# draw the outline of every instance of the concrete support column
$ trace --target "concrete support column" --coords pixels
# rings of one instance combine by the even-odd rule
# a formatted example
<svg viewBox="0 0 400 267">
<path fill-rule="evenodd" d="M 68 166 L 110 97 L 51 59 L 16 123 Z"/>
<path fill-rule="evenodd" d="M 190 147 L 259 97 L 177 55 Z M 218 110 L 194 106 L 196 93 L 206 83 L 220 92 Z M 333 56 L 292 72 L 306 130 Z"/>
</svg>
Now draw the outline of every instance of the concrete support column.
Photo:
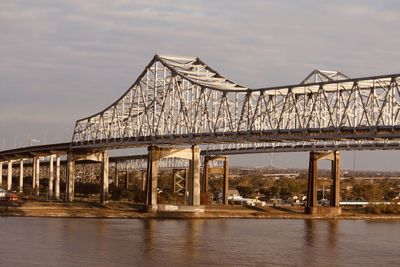
<svg viewBox="0 0 400 267">
<path fill-rule="evenodd" d="M 151 209 L 155 209 L 155 208 L 157 204 L 157 196 L 158 168 L 158 161 L 159 157 L 157 149 L 159 149 L 155 146 L 150 146 L 148 149 L 148 165 L 147 169 L 146 186 L 146 205 L 152 206 L 151 207 Z"/>
<path fill-rule="evenodd" d="M 147 171 L 142 171 L 141 176 L 142 174 L 142 191 L 146 191 L 147 183 Z"/>
<path fill-rule="evenodd" d="M 72 155 L 69 154 L 67 157 L 67 175 L 65 201 L 68 202 L 72 202 L 74 199 L 74 192 L 75 172 L 75 160 Z"/>
<path fill-rule="evenodd" d="M 55 199 L 59 200 L 60 198 L 60 156 L 57 155 L 56 158 L 56 173 L 55 182 L 54 195 Z"/>
<path fill-rule="evenodd" d="M 35 157 L 36 161 L 34 162 L 35 164 L 35 192 L 36 196 L 39 196 L 40 186 L 40 159 L 39 157 Z"/>
<path fill-rule="evenodd" d="M 125 187 L 126 190 L 128 190 L 129 184 L 129 171 L 126 171 Z"/>
<path fill-rule="evenodd" d="M 225 157 L 224 163 L 224 167 L 223 184 L 223 201 L 224 205 L 228 205 L 228 197 L 229 183 L 228 176 L 229 174 L 228 157 Z"/>
<path fill-rule="evenodd" d="M 317 205 L 317 181 L 318 161 L 317 156 L 315 152 L 310 152 L 309 166 L 308 181 L 307 202 L 307 206 L 305 207 L 316 207 Z"/>
<path fill-rule="evenodd" d="M 23 186 L 24 172 L 24 168 L 23 159 L 21 159 L 20 162 L 20 166 L 19 181 L 19 192 L 22 193 L 23 193 Z"/>
<path fill-rule="evenodd" d="M 116 187 L 119 187 L 119 182 L 118 171 L 117 167 L 118 169 L 118 164 L 119 163 L 115 162 L 114 178 L 114 183 Z"/>
<path fill-rule="evenodd" d="M 332 180 L 331 193 L 330 206 L 338 208 L 340 207 L 340 184 L 339 180 L 340 160 L 340 156 L 338 151 L 334 151 L 336 152 L 333 152 L 333 158 L 331 164 L 331 174 Z"/>
<path fill-rule="evenodd" d="M 107 203 L 109 198 L 108 193 L 109 195 L 109 159 L 108 154 L 105 150 L 103 153 L 102 151 L 102 162 L 101 183 L 100 202 L 101 203 Z"/>
<path fill-rule="evenodd" d="M 210 159 L 206 156 L 204 159 L 203 174 L 202 193 L 205 194 L 209 193 L 208 192 L 209 173 L 209 168 L 208 164 Z"/>
<path fill-rule="evenodd" d="M 3 162 L 0 162 L 0 188 L 2 186 L 3 174 Z"/>
<path fill-rule="evenodd" d="M 340 203 L 339 173 L 339 152 L 335 151 L 336 152 L 310 152 L 310 161 L 308 181 L 307 204 L 305 208 L 305 212 L 312 215 L 336 216 L 341 214 Z M 333 181 L 331 188 L 331 194 L 330 207 L 323 206 L 317 207 L 317 185 L 318 177 L 317 172 L 318 160 L 327 160 L 331 161 L 331 177 Z"/>
<path fill-rule="evenodd" d="M 11 190 L 12 186 L 12 162 L 10 159 L 8 162 L 7 177 L 7 190 Z"/>
<path fill-rule="evenodd" d="M 200 205 L 200 151 L 199 147 L 195 145 L 196 146 L 192 146 L 192 158 L 190 166 L 190 180 L 189 199 L 189 203 L 187 204 L 195 206 Z"/>
<path fill-rule="evenodd" d="M 32 158 L 32 193 L 35 190 L 36 186 L 36 157 Z"/>
<path fill-rule="evenodd" d="M 49 161 L 50 159 L 49 172 L 48 190 L 48 194 L 49 198 L 52 198 L 53 196 L 53 191 L 54 173 L 54 155 L 51 155 Z"/>
</svg>

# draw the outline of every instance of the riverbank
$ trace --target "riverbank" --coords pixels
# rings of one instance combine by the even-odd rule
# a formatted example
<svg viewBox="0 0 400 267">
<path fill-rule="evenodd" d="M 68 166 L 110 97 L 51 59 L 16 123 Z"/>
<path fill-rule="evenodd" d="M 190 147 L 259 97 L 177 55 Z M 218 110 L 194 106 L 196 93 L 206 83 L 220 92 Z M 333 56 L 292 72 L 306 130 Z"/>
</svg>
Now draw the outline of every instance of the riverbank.
<svg viewBox="0 0 400 267">
<path fill-rule="evenodd" d="M 312 217 L 303 213 L 305 207 L 293 206 L 276 206 L 256 207 L 234 206 L 223 206 L 219 205 L 205 206 L 205 213 L 171 212 L 143 212 L 136 206 L 130 203 L 124 202 L 113 202 L 103 205 L 93 202 L 75 202 L 71 203 L 59 202 L 48 202 L 30 201 L 15 205 L 0 205 L 0 216 L 37 217 L 54 217 L 87 218 L 132 218 L 149 219 L 156 218 L 161 219 L 174 218 L 178 219 L 201 218 L 208 219 L 221 218 L 282 219 L 327 219 L 327 217 L 317 216 Z M 363 208 L 349 208 L 347 207 L 342 209 L 342 215 L 335 217 L 335 219 L 365 219 L 369 220 L 382 219 L 391 219 L 400 220 L 400 215 L 383 215 L 367 214 Z"/>
</svg>

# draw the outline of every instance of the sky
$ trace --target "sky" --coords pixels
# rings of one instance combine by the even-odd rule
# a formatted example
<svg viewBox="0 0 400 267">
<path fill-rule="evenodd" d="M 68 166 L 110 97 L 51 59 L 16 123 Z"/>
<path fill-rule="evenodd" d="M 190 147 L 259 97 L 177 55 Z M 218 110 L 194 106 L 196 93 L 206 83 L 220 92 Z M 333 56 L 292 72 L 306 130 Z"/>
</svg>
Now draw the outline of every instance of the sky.
<svg viewBox="0 0 400 267">
<path fill-rule="evenodd" d="M 358 77 L 385 74 L 400 73 L 400 35 L 400 1 L 341 1 L 314 1 L 298 0 L 286 1 L 250 0 L 244 1 L 222 0 L 181 1 L 67 0 L 0 0 L 0 150 L 26 146 L 31 138 L 41 141 L 37 144 L 70 141 L 76 120 L 98 112 L 119 98 L 135 80 L 156 53 L 199 57 L 226 77 L 244 86 L 254 88 L 298 83 L 314 69 L 339 70 L 351 77 Z M 356 169 L 387 169 L 400 170 L 397 164 L 400 152 L 356 152 Z M 284 167 L 307 167 L 307 153 L 286 153 L 272 156 L 274 165 Z M 271 163 L 269 155 L 233 157 L 233 164 L 262 166 Z M 353 168 L 354 154 L 343 153 L 342 167 Z"/>
</svg>

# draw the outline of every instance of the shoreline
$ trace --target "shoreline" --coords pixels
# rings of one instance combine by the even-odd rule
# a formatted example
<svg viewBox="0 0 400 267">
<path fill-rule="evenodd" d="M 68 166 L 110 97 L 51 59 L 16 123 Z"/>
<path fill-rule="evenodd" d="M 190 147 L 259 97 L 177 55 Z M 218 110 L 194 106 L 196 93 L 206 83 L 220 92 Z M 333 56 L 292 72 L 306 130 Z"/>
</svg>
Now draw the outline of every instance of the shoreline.
<svg viewBox="0 0 400 267">
<path fill-rule="evenodd" d="M 66 203 L 62 202 L 39 202 L 25 202 L 18 206 L 6 205 L 0 206 L 0 217 L 24 217 L 59 218 L 115 219 L 305 219 L 328 220 L 400 220 L 400 215 L 382 214 L 383 215 L 365 213 L 359 208 L 350 208 L 343 209 L 342 215 L 333 217 L 319 216 L 313 216 L 303 213 L 303 207 L 273 207 L 269 206 L 261 208 L 238 206 L 206 206 L 204 213 L 188 212 L 167 212 L 163 211 L 155 212 L 143 212 L 138 210 L 136 206 L 131 203 L 123 203 L 117 202 L 101 205 L 97 203 L 83 202 Z"/>
</svg>

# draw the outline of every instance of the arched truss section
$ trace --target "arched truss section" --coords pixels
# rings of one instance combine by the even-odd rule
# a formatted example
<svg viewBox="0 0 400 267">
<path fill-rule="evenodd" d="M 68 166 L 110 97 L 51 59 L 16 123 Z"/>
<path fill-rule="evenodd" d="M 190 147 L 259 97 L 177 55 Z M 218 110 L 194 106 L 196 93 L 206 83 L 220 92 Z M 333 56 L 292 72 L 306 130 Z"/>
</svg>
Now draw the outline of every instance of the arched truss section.
<svg viewBox="0 0 400 267">
<path fill-rule="evenodd" d="M 357 135 L 357 129 L 376 131 L 382 128 L 390 133 L 387 138 L 393 137 L 392 133 L 398 130 L 396 126 L 400 125 L 400 92 L 399 88 L 400 74 L 353 79 L 348 79 L 344 74 L 319 71 L 313 73 L 301 84 L 269 88 L 251 89 L 239 85 L 225 78 L 212 69 L 198 58 L 169 57 L 156 55 L 136 81 L 123 96 L 110 106 L 97 114 L 77 121 L 72 140 L 72 146 L 101 146 L 105 144 L 126 144 L 134 146 L 153 144 L 181 144 L 259 141 L 296 140 L 309 140 L 318 139 L 318 135 L 313 135 L 311 130 L 321 131 L 326 128 L 334 133 L 331 138 L 348 139 L 366 138 L 362 135 Z M 319 75 L 322 82 L 312 82 L 312 75 Z M 354 134 L 341 134 L 342 130 L 352 128 Z"/>
</svg>

